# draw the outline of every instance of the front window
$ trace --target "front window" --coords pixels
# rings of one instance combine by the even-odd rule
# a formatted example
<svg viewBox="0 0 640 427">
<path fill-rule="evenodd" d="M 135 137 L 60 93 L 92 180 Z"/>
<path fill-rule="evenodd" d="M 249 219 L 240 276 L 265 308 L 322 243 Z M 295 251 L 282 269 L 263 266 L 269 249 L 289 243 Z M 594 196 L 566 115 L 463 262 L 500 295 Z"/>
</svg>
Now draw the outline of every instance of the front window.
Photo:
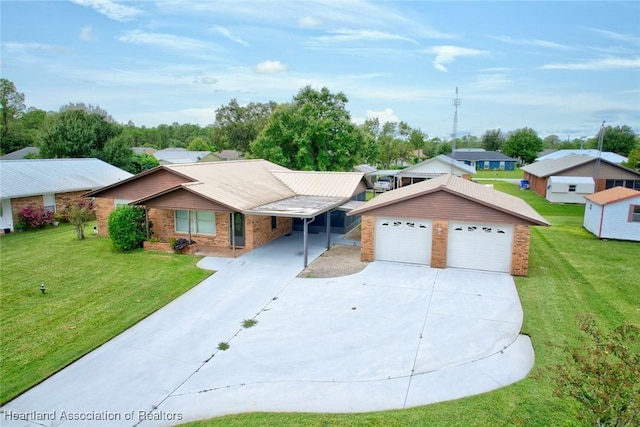
<svg viewBox="0 0 640 427">
<path fill-rule="evenodd" d="M 43 201 L 44 209 L 48 211 L 55 212 L 55 194 L 44 194 L 43 197 Z"/>
<path fill-rule="evenodd" d="M 211 211 L 198 211 L 176 210 L 175 213 L 175 231 L 178 232 L 188 233 L 190 231 L 197 234 L 209 234 L 214 235 L 216 231 L 215 228 L 215 213 Z"/>
</svg>

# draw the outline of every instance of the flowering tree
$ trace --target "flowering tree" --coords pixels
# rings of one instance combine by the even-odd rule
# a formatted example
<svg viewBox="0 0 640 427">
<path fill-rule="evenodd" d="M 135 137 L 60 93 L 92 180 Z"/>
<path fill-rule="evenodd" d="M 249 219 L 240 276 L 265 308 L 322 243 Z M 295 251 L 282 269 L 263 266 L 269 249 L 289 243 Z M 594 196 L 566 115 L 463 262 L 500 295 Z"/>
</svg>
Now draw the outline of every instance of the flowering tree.
<svg viewBox="0 0 640 427">
<path fill-rule="evenodd" d="M 68 220 L 74 227 L 76 231 L 78 239 L 80 240 L 84 239 L 84 229 L 86 222 L 94 218 L 94 205 L 93 201 L 85 199 L 80 199 L 78 202 L 68 205 L 64 210 L 63 214 L 66 220 Z"/>
</svg>

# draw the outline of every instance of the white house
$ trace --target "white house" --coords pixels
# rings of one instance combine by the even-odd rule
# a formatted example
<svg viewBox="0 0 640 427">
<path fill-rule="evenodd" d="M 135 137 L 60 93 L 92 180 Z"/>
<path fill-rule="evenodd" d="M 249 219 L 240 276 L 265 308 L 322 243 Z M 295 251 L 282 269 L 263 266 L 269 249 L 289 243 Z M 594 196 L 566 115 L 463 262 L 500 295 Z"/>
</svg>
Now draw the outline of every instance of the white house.
<svg viewBox="0 0 640 427">
<path fill-rule="evenodd" d="M 396 172 L 396 186 L 399 187 L 430 179 L 443 175 L 449 174 L 459 176 L 470 180 L 470 176 L 476 173 L 475 168 L 445 155 L 440 155 Z"/>
<path fill-rule="evenodd" d="M 548 181 L 546 195 L 546 199 L 553 203 L 566 203 L 585 204 L 585 196 L 595 193 L 595 182 L 592 177 L 580 176 L 551 176 Z"/>
<path fill-rule="evenodd" d="M 586 201 L 583 225 L 586 229 L 598 237 L 597 238 L 636 241 L 640 241 L 640 191 L 622 187 L 614 187 L 585 197 Z"/>
</svg>

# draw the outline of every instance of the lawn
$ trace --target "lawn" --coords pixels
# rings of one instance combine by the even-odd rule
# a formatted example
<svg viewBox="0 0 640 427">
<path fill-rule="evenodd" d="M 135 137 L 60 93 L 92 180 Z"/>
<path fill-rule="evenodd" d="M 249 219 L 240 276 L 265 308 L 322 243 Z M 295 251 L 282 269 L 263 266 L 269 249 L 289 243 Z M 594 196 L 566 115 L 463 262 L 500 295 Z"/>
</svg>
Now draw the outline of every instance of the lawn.
<svg viewBox="0 0 640 427">
<path fill-rule="evenodd" d="M 168 303 L 211 274 L 196 267 L 197 257 L 140 251 L 125 253 L 113 252 L 109 238 L 91 236 L 82 241 L 77 239 L 74 229 L 67 223 L 41 230 L 5 235 L 0 238 L 0 355 L 2 362 L 0 369 L 0 402 L 5 403 L 120 333 Z M 47 292 L 43 295 L 39 288 L 44 282 Z"/>
<path fill-rule="evenodd" d="M 476 171 L 476 174 L 472 175 L 472 178 L 476 178 L 507 179 L 522 179 L 524 175 L 523 170 L 517 169 L 512 171 L 498 170 L 484 170 Z"/>
<path fill-rule="evenodd" d="M 553 396 L 558 378 L 553 369 L 558 365 L 566 363 L 568 355 L 562 347 L 563 342 L 575 344 L 579 335 L 575 315 L 592 312 L 601 328 L 609 330 L 625 322 L 638 322 L 640 315 L 640 288 L 638 284 L 638 261 L 640 257 L 640 244 L 631 242 L 607 241 L 599 240 L 582 228 L 583 206 L 551 204 L 531 191 L 521 190 L 513 184 L 494 182 L 495 188 L 523 198 L 552 223 L 551 227 L 532 227 L 529 277 L 515 279 L 524 310 L 523 333 L 530 336 L 536 353 L 536 364 L 527 378 L 513 385 L 488 393 L 454 401 L 402 410 L 355 414 L 258 413 L 234 415 L 188 424 L 190 426 L 328 426 L 513 426 L 580 425 L 577 416 L 579 408 L 573 402 Z"/>
</svg>

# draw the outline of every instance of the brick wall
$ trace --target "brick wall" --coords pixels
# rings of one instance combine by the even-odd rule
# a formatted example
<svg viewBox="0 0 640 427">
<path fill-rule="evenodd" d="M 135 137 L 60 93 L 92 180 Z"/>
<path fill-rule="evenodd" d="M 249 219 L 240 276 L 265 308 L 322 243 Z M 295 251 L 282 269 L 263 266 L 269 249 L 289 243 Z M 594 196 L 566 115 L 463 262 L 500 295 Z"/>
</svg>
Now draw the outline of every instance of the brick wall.
<svg viewBox="0 0 640 427">
<path fill-rule="evenodd" d="M 530 241 L 530 227 L 527 225 L 514 225 L 514 236 L 512 248 L 511 273 L 512 275 L 521 276 L 527 276 L 528 272 L 529 249 Z"/>
<path fill-rule="evenodd" d="M 163 209 L 149 209 L 149 210 L 148 216 L 153 225 L 152 230 L 152 236 L 157 238 L 163 242 L 167 242 L 172 238 L 188 238 L 189 234 L 186 232 L 175 232 L 174 211 Z M 216 247 L 229 247 L 229 212 L 215 212 L 215 221 L 216 235 L 192 233 L 190 238 L 195 241 L 199 247 L 207 246 Z"/>
<path fill-rule="evenodd" d="M 291 232 L 293 222 L 292 218 L 280 217 L 277 218 L 277 225 L 275 229 L 272 229 L 271 216 L 245 216 L 245 248 L 249 249 L 253 249 L 285 234 Z"/>
<path fill-rule="evenodd" d="M 21 221 L 20 211 L 25 208 L 31 206 L 35 206 L 44 207 L 44 201 L 42 195 L 38 196 L 33 196 L 17 198 L 11 199 L 11 206 L 14 228 L 17 223 Z"/>
<path fill-rule="evenodd" d="M 361 260 L 365 262 L 369 262 L 374 261 L 375 239 L 375 234 L 376 218 L 372 216 L 366 215 L 361 216 Z"/>
<path fill-rule="evenodd" d="M 448 228 L 448 220 L 433 220 L 432 225 L 433 229 L 432 234 L 431 263 L 431 267 L 441 268 L 445 268 L 447 264 L 447 250 Z"/>
<path fill-rule="evenodd" d="M 98 235 L 104 237 L 108 236 L 108 230 L 107 223 L 108 217 L 111 211 L 115 209 L 114 204 L 114 199 L 108 198 L 96 198 L 94 203 L 96 215 Z"/>
</svg>

